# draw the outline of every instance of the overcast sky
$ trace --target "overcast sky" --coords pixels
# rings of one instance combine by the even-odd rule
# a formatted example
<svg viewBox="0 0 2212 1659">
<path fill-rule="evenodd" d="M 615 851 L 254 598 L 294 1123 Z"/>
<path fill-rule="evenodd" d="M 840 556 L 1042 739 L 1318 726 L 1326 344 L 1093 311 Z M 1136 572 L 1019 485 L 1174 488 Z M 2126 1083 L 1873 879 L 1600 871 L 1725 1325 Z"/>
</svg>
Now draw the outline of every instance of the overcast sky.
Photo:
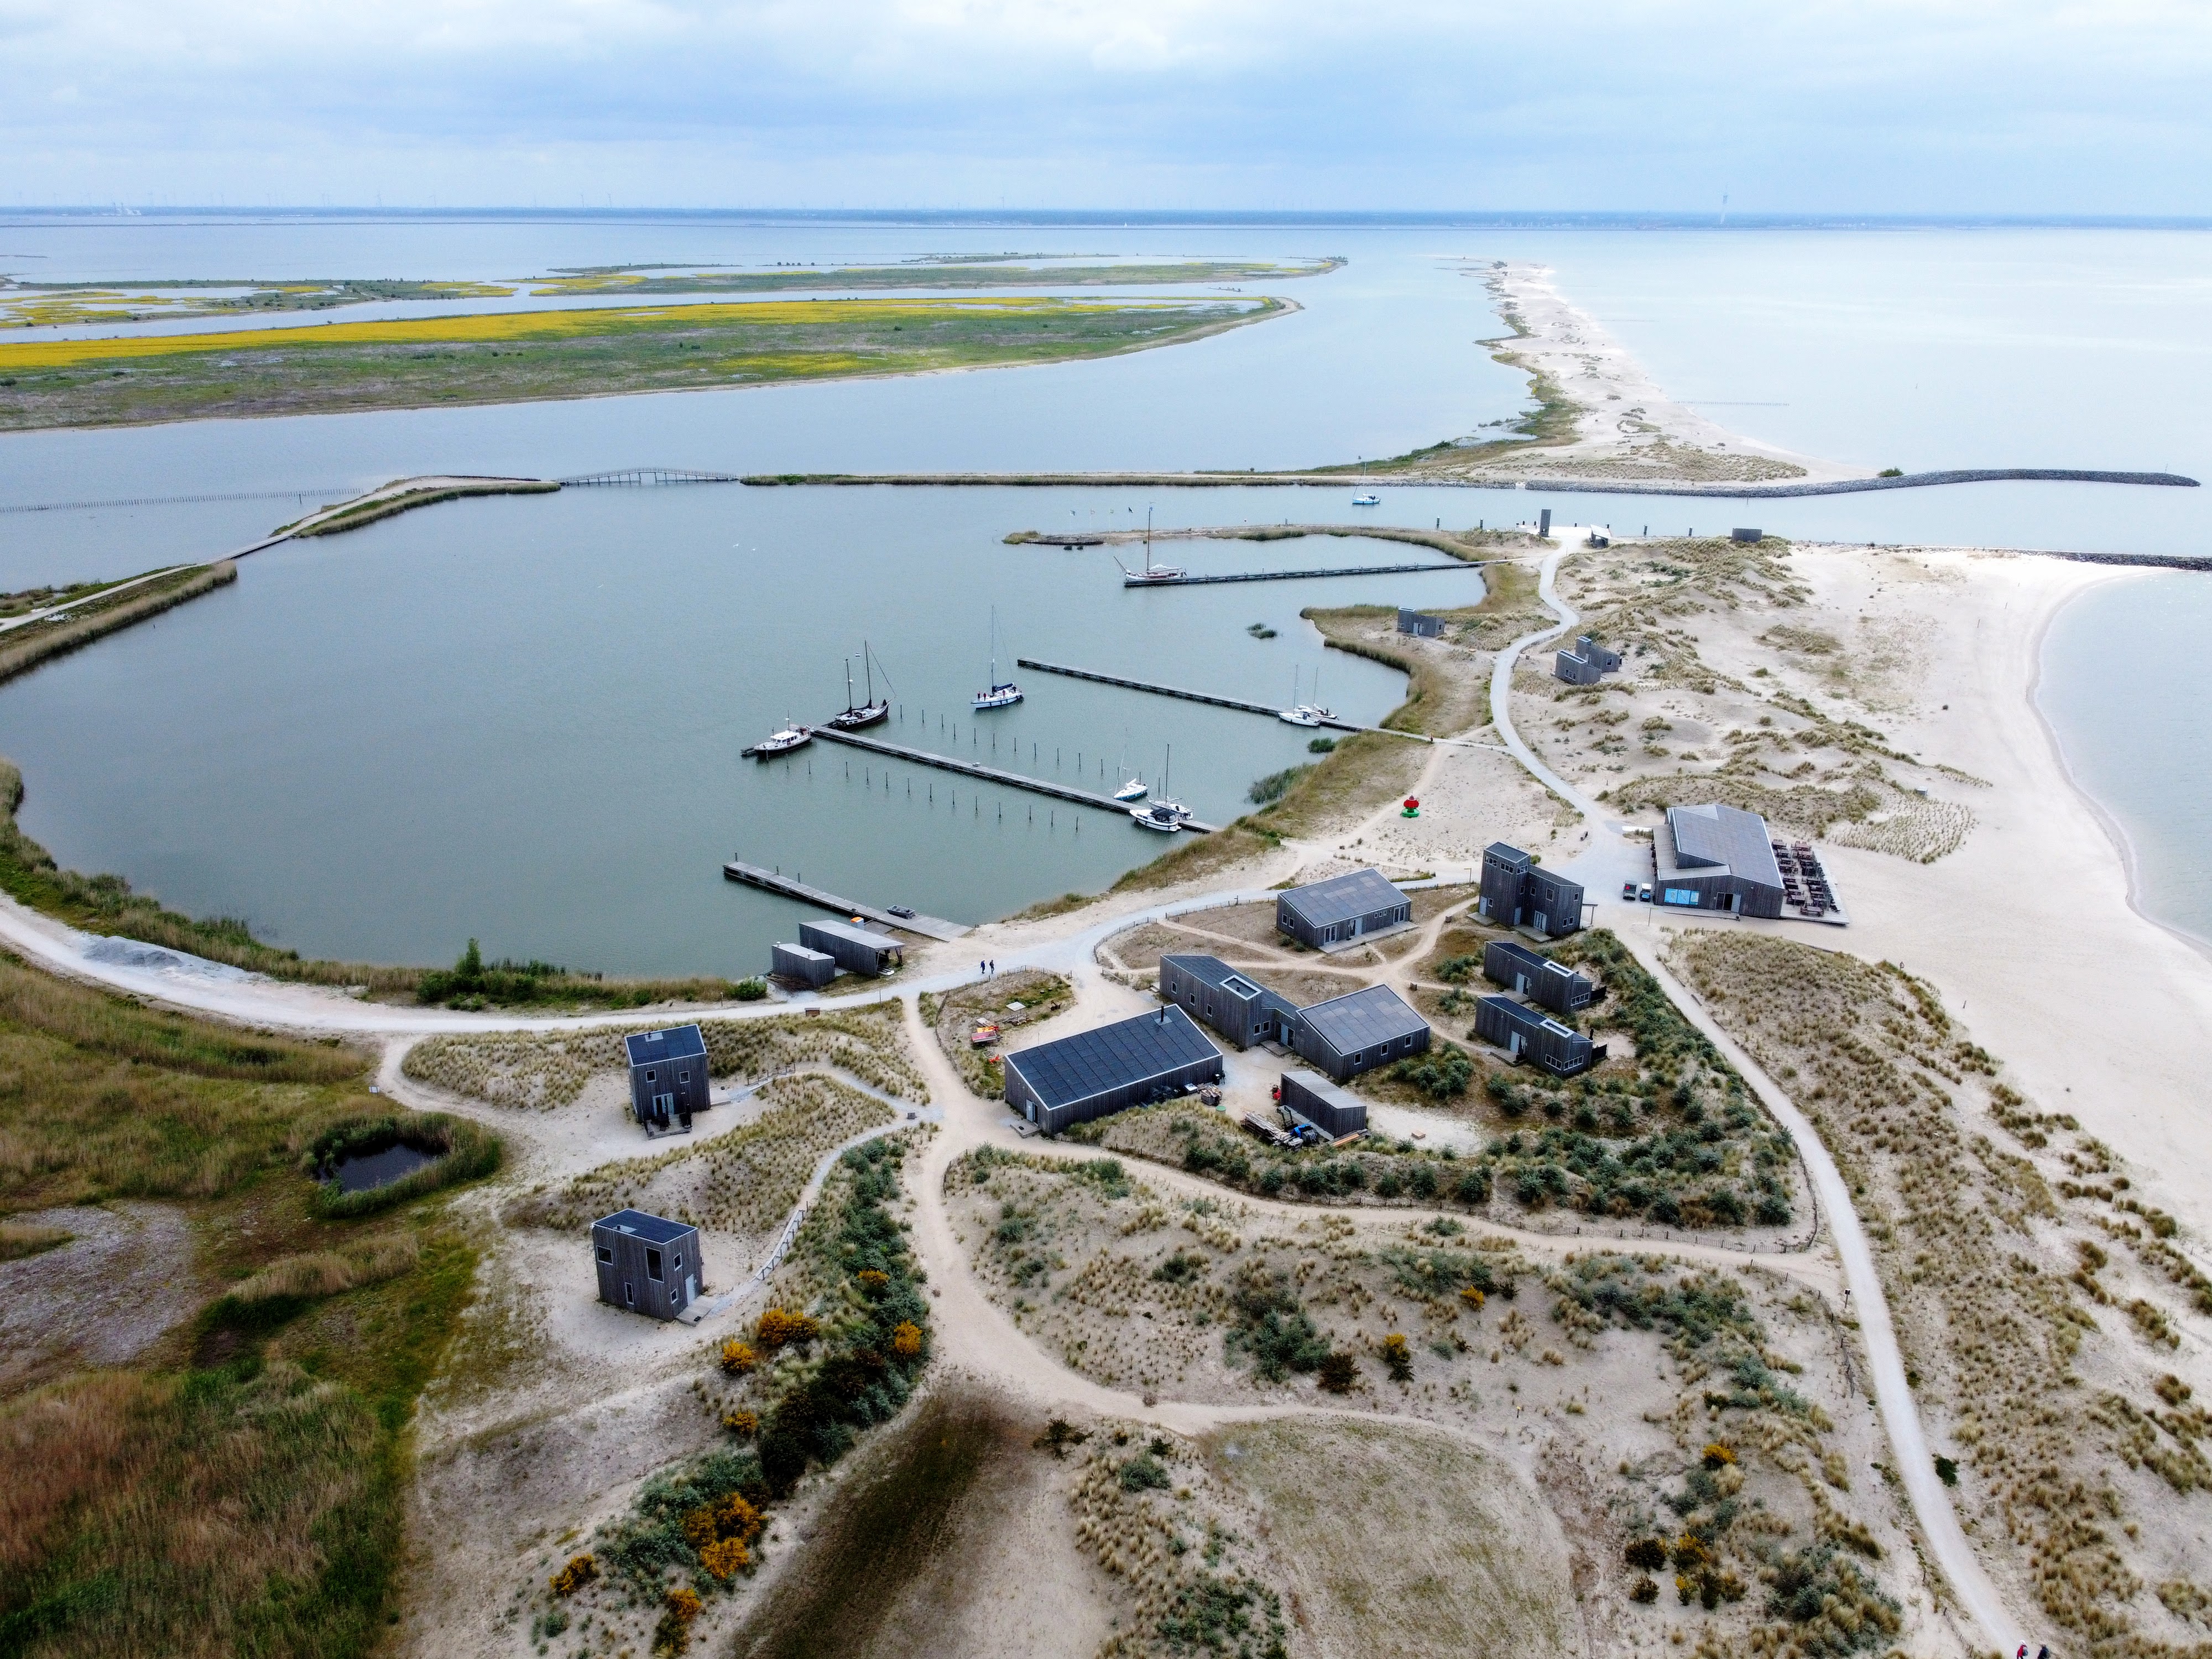
<svg viewBox="0 0 2212 1659">
<path fill-rule="evenodd" d="M 1790 3 L 1792 0 L 1551 0 L 1518 4 L 1373 0 L 0 0 L 0 202 L 738 206 L 1708 210 L 1726 192 L 1737 212 L 2212 213 L 2212 5 L 2160 0 Z"/>
</svg>

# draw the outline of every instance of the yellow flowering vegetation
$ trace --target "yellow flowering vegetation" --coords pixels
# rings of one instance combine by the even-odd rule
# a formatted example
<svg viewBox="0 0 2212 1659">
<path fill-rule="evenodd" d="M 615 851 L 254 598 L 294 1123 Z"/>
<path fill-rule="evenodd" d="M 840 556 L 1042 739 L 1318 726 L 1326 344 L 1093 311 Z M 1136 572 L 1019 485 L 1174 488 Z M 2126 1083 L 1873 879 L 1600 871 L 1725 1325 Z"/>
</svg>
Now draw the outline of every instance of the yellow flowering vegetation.
<svg viewBox="0 0 2212 1659">
<path fill-rule="evenodd" d="M 762 1314 L 757 1325 L 757 1339 L 763 1348 L 778 1350 L 789 1344 L 810 1341 L 819 1334 L 819 1326 L 814 1317 L 805 1313 L 782 1309 L 769 1309 Z"/>
<path fill-rule="evenodd" d="M 719 1363 L 721 1370 L 731 1376 L 741 1376 L 754 1371 L 757 1362 L 756 1354 L 750 1346 L 741 1340 L 732 1339 L 724 1342 L 721 1346 Z"/>
<path fill-rule="evenodd" d="M 599 1577 L 595 1558 L 589 1554 L 582 1554 L 573 1558 L 550 1578 L 550 1588 L 556 1595 L 568 1596 Z"/>
<path fill-rule="evenodd" d="M 922 1334 L 918 1326 L 911 1322 L 902 1322 L 893 1329 L 891 1345 L 894 1354 L 902 1358 L 912 1358 L 921 1353 L 922 1342 Z"/>
<path fill-rule="evenodd" d="M 1188 307 L 1188 301 L 1086 301 L 1031 297 L 790 301 L 505 312 L 177 334 L 85 339 L 46 339 L 0 343 L 0 373 L 196 354 L 372 346 L 556 343 L 574 338 L 680 327 L 726 329 L 908 325 L 919 327 L 968 316 L 1041 317 Z"/>
<path fill-rule="evenodd" d="M 702 1566 L 719 1582 L 725 1582 L 750 1563 L 750 1547 L 765 1524 L 761 1512 L 742 1496 L 732 1492 L 717 1502 L 690 1511 L 682 1522 L 684 1536 L 698 1553 Z"/>
</svg>

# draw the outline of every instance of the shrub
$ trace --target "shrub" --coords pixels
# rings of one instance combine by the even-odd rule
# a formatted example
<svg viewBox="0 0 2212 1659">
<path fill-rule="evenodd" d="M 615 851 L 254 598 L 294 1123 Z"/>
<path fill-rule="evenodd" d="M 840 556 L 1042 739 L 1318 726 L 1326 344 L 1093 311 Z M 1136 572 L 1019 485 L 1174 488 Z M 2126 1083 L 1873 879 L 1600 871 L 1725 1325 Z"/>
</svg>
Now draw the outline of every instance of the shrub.
<svg viewBox="0 0 2212 1659">
<path fill-rule="evenodd" d="M 1321 1388 L 1334 1394 L 1345 1395 L 1350 1391 L 1357 1379 L 1358 1369 L 1356 1362 L 1351 1353 L 1335 1350 L 1321 1360 L 1317 1368 L 1317 1380 Z"/>
<path fill-rule="evenodd" d="M 1300 1304 L 1285 1274 L 1255 1264 L 1240 1273 L 1233 1301 L 1239 1324 L 1225 1338 L 1225 1348 L 1232 1361 L 1240 1352 L 1250 1355 L 1255 1374 L 1266 1382 L 1281 1382 L 1291 1370 L 1315 1370 L 1329 1353 L 1329 1347 Z"/>
<path fill-rule="evenodd" d="M 1634 1540 L 1628 1545 L 1625 1553 L 1626 1562 L 1631 1567 L 1646 1572 L 1656 1571 L 1666 1565 L 1668 1552 L 1665 1540 L 1656 1537 L 1644 1537 Z"/>
<path fill-rule="evenodd" d="M 722 1421 L 724 1429 L 743 1439 L 751 1439 L 757 1437 L 759 1429 L 759 1418 L 754 1411 L 748 1409 L 738 1409 L 725 1415 Z"/>
<path fill-rule="evenodd" d="M 819 1335 L 819 1322 L 810 1314 L 781 1309 L 769 1309 L 760 1316 L 756 1329 L 757 1339 L 763 1347 L 774 1351 L 790 1344 L 806 1345 Z"/>
<path fill-rule="evenodd" d="M 750 1553 L 747 1545 L 734 1538 L 715 1540 L 699 1551 L 702 1566 L 719 1582 L 726 1582 L 750 1564 Z"/>
<path fill-rule="evenodd" d="M 856 1280 L 865 1292 L 872 1296 L 880 1292 L 887 1287 L 890 1282 L 888 1274 L 877 1270 L 869 1269 L 861 1271 L 855 1275 Z"/>
<path fill-rule="evenodd" d="M 1641 1577 L 1635 1582 L 1631 1592 L 1632 1599 L 1638 1603 L 1649 1603 L 1656 1601 L 1659 1592 L 1659 1586 L 1650 1577 Z"/>
<path fill-rule="evenodd" d="M 1459 1293 L 1462 1299 L 1474 1310 L 1479 1310 L 1485 1305 L 1486 1299 L 1486 1293 L 1479 1287 L 1470 1285 L 1462 1288 Z"/>
<path fill-rule="evenodd" d="M 1737 1459 L 1732 1449 L 1726 1445 L 1717 1442 L 1710 1443 L 1704 1448 L 1701 1456 L 1703 1466 L 1709 1470 L 1717 1470 L 1725 1466 L 1736 1462 Z"/>
<path fill-rule="evenodd" d="M 574 1557 L 550 1578 L 550 1588 L 555 1595 L 565 1597 L 595 1580 L 599 1575 L 595 1559 L 587 1553 Z"/>
<path fill-rule="evenodd" d="M 740 1340 L 732 1339 L 725 1341 L 721 1346 L 719 1362 L 720 1368 L 726 1374 L 740 1376 L 749 1374 L 756 1369 L 758 1360 L 752 1348 Z"/>
<path fill-rule="evenodd" d="M 1474 1076 L 1474 1067 L 1469 1056 L 1455 1044 L 1446 1042 L 1428 1053 L 1402 1060 L 1392 1067 L 1391 1076 L 1413 1086 L 1432 1099 L 1447 1099 L 1464 1094 Z"/>
<path fill-rule="evenodd" d="M 1121 1466 L 1117 1477 L 1122 1492 L 1133 1493 L 1150 1490 L 1164 1490 L 1171 1484 L 1168 1472 L 1157 1458 L 1148 1450 L 1132 1458 Z"/>
<path fill-rule="evenodd" d="M 1407 1339 L 1402 1334 L 1394 1333 L 1386 1336 L 1382 1346 L 1382 1356 L 1393 1380 L 1401 1382 L 1411 1381 L 1413 1371 L 1409 1346 Z"/>
<path fill-rule="evenodd" d="M 1942 1484 L 1947 1486 L 1955 1486 L 1958 1482 L 1959 1469 L 1956 1462 L 1949 1458 L 1938 1455 L 1934 1457 L 1935 1470 Z"/>
<path fill-rule="evenodd" d="M 1055 1459 L 1064 1459 L 1068 1446 L 1083 1444 L 1090 1437 L 1089 1431 L 1078 1430 L 1064 1418 L 1055 1417 L 1049 1420 L 1044 1431 L 1032 1443 L 1035 1449 L 1048 1450 Z"/>
<path fill-rule="evenodd" d="M 922 1346 L 922 1334 L 919 1327 L 911 1321 L 899 1322 L 894 1329 L 891 1339 L 892 1353 L 902 1358 L 910 1359 L 921 1355 Z"/>
<path fill-rule="evenodd" d="M 701 1607 L 700 1599 L 696 1592 L 688 1587 L 680 1587 L 671 1591 L 665 1599 L 668 1612 L 679 1620 L 688 1623 L 696 1618 Z"/>
</svg>

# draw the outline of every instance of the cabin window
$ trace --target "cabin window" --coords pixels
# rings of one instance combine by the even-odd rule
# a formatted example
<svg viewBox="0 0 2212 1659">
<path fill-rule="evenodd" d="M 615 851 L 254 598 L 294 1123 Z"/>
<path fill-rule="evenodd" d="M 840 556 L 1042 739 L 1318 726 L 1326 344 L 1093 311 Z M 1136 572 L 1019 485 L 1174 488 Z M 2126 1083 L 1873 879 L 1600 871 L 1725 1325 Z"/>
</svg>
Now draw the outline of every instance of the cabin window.
<svg viewBox="0 0 2212 1659">
<path fill-rule="evenodd" d="M 647 1273 L 649 1279 L 655 1281 L 659 1281 L 664 1278 L 661 1251 L 649 1248 L 646 1253 Z"/>
<path fill-rule="evenodd" d="M 688 1083 L 689 1078 L 688 1071 L 680 1071 L 678 1076 L 678 1082 Z"/>
<path fill-rule="evenodd" d="M 1363 1064 L 1364 1058 L 1364 1051 L 1355 1053 L 1350 1056 L 1350 1063 L 1355 1065 Z"/>
<path fill-rule="evenodd" d="M 597 1259 L 600 1263 L 611 1265 L 614 1260 L 614 1254 L 611 1246 L 601 1245 L 597 1248 Z"/>
<path fill-rule="evenodd" d="M 672 1265 L 674 1271 L 680 1273 L 684 1266 L 684 1258 L 678 1254 L 674 1256 Z"/>
<path fill-rule="evenodd" d="M 647 1081 L 650 1082 L 655 1080 L 656 1075 L 655 1072 L 652 1069 L 648 1069 L 646 1073 Z"/>
</svg>

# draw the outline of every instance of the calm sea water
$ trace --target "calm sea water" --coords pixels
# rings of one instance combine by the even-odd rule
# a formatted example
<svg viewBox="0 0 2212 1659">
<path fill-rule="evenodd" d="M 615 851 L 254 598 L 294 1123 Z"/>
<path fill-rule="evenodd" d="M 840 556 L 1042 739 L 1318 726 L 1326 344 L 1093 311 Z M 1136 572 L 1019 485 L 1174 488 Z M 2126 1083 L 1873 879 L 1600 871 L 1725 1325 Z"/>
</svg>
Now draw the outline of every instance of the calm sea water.
<svg viewBox="0 0 2212 1659">
<path fill-rule="evenodd" d="M 1110 878 L 1158 850 L 1131 827 L 963 786 L 828 752 L 763 769 L 733 756 L 787 712 L 816 719 L 842 698 L 842 658 L 871 638 L 895 673 L 909 740 L 942 714 L 971 754 L 993 734 L 1047 776 L 1128 753 L 1150 777 L 1173 742 L 1176 790 L 1208 817 L 1233 813 L 1252 778 L 1303 757 L 1303 734 L 1266 720 L 1026 674 L 1030 702 L 979 730 L 964 720 L 996 605 L 1006 649 L 1268 699 L 1323 660 L 1300 605 L 1434 602 L 1458 574 L 1125 594 L 1103 557 L 1003 546 L 1018 526 L 1344 519 L 1346 491 L 763 491 L 702 487 L 459 505 L 248 562 L 239 586 L 0 690 L 0 747 L 27 769 L 26 827 L 75 867 L 116 869 L 187 909 L 246 915 L 270 936 L 319 953 L 431 961 L 474 933 L 492 951 L 620 970 L 753 969 L 793 910 L 719 879 L 732 852 L 862 896 L 975 920 Z M 580 472 L 639 464 L 747 471 L 1292 465 L 1401 452 L 1511 416 L 1525 394 L 1478 343 L 1499 327 L 1472 269 L 1491 258 L 1540 259 L 1670 387 L 1747 434 L 1869 465 L 2109 466 L 2212 473 L 2212 414 L 2195 394 L 2212 350 L 2212 238 L 2187 233 L 2081 230 L 1644 232 L 1407 228 L 842 227 L 686 221 L 6 224 L 0 268 L 44 276 L 524 276 L 559 265 L 655 261 L 888 260 L 944 251 L 1349 257 L 1331 277 L 1251 286 L 1297 298 L 1299 314 L 1190 346 L 1083 364 L 843 385 L 0 438 L 0 508 L 243 493 L 255 498 L 0 513 L 0 586 L 119 573 L 225 550 L 314 502 L 412 471 Z M 1746 523 L 1808 538 L 2197 552 L 2212 544 L 2209 492 L 2022 483 L 1763 503 L 1391 488 L 1376 519 L 1451 526 L 1555 515 L 1658 532 Z M 2152 847 L 2187 845 L 2188 817 L 2105 731 L 2124 714 L 2069 690 L 2087 660 L 2053 635 L 2045 702 L 2085 779 L 2136 832 L 2150 908 L 2209 933 L 2212 902 Z M 1176 558 L 1222 568 L 1402 557 L 1371 544 L 1218 545 Z M 1323 695 L 1367 718 L 1395 701 L 1394 676 L 1329 653 Z M 2160 707 L 2193 709 L 2207 690 L 2200 653 L 2150 654 Z"/>
</svg>

